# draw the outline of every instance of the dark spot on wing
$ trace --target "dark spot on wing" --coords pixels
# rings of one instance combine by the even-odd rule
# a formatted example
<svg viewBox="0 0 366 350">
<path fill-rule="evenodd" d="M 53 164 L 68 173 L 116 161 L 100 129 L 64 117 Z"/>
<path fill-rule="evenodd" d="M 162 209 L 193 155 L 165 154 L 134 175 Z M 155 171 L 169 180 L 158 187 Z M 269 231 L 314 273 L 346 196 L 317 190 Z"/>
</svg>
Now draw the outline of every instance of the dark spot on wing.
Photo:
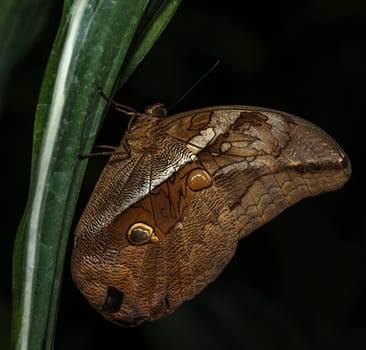
<svg viewBox="0 0 366 350">
<path fill-rule="evenodd" d="M 102 307 L 102 311 L 108 313 L 114 313 L 119 311 L 122 304 L 124 295 L 123 292 L 122 292 L 117 289 L 113 287 L 108 287 L 107 290 L 107 295 L 104 303 Z"/>
</svg>

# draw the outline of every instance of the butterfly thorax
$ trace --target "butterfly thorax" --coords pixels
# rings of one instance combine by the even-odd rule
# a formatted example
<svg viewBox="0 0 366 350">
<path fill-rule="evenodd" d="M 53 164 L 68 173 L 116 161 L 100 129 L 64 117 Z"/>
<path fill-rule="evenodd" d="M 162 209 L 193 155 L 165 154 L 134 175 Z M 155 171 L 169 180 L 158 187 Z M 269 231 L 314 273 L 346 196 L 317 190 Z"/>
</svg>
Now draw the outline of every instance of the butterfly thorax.
<svg viewBox="0 0 366 350">
<path fill-rule="evenodd" d="M 144 150 L 155 146 L 157 136 L 160 132 L 160 124 L 163 118 L 167 116 L 167 112 L 161 103 L 157 103 L 152 106 L 150 106 L 145 109 L 145 113 L 136 114 L 130 124 L 127 132 L 125 135 L 124 140 L 128 142 L 129 145 L 135 148 L 140 150 Z"/>
</svg>

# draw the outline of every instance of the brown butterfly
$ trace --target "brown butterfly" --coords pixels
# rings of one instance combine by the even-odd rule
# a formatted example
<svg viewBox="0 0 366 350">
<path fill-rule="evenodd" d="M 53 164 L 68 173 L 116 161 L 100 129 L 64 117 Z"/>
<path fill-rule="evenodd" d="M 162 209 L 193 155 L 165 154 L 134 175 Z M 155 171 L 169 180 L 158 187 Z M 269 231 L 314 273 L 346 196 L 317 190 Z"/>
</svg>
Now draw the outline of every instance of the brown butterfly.
<svg viewBox="0 0 366 350">
<path fill-rule="evenodd" d="M 76 285 L 94 308 L 110 321 L 125 326 L 131 326 L 158 319 L 173 312 L 182 302 L 193 298 L 218 277 L 235 253 L 238 240 L 281 213 L 286 208 L 304 198 L 340 188 L 347 182 L 352 171 L 348 157 L 332 138 L 313 124 L 290 114 L 262 108 L 233 105 L 203 108 L 167 117 L 162 104 L 156 104 L 141 114 L 128 110 L 128 114 L 134 115 L 120 145 L 113 152 L 96 186 L 76 229 L 72 261 L 72 274 Z M 123 105 L 116 104 L 117 110 L 126 111 Z"/>
</svg>

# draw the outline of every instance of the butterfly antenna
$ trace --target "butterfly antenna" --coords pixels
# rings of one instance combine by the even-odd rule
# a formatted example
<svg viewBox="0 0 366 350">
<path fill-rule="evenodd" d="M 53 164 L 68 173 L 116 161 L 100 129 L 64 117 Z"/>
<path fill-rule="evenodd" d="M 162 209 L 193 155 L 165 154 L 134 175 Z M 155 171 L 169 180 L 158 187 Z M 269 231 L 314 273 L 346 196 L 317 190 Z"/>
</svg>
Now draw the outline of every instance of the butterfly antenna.
<svg viewBox="0 0 366 350">
<path fill-rule="evenodd" d="M 175 103 L 168 108 L 169 112 L 172 109 L 184 99 L 195 87 L 199 84 L 219 65 L 220 61 L 221 60 L 217 60 L 213 66 L 204 74 L 185 92 L 182 96 L 177 99 Z"/>
</svg>

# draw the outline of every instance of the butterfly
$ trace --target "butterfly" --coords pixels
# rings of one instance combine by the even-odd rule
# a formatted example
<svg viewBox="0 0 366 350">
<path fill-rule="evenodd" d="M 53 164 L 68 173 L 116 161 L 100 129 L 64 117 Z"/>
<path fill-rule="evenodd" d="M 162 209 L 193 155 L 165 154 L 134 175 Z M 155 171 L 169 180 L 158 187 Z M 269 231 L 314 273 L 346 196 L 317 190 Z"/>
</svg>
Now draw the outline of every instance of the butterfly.
<svg viewBox="0 0 366 350">
<path fill-rule="evenodd" d="M 171 313 L 185 301 L 193 298 L 218 277 L 235 253 L 238 241 L 279 214 L 285 209 L 304 198 L 340 188 L 347 182 L 351 174 L 351 164 L 343 150 L 328 134 L 308 121 L 283 112 L 257 107 L 233 105 L 202 108 L 170 116 L 162 104 L 155 104 L 140 114 L 115 102 L 116 109 L 133 116 L 119 146 L 114 150 L 98 181 L 76 228 L 72 259 L 72 274 L 74 282 L 92 306 L 107 319 L 122 326 L 135 326 L 145 322 L 156 320 Z"/>
</svg>

